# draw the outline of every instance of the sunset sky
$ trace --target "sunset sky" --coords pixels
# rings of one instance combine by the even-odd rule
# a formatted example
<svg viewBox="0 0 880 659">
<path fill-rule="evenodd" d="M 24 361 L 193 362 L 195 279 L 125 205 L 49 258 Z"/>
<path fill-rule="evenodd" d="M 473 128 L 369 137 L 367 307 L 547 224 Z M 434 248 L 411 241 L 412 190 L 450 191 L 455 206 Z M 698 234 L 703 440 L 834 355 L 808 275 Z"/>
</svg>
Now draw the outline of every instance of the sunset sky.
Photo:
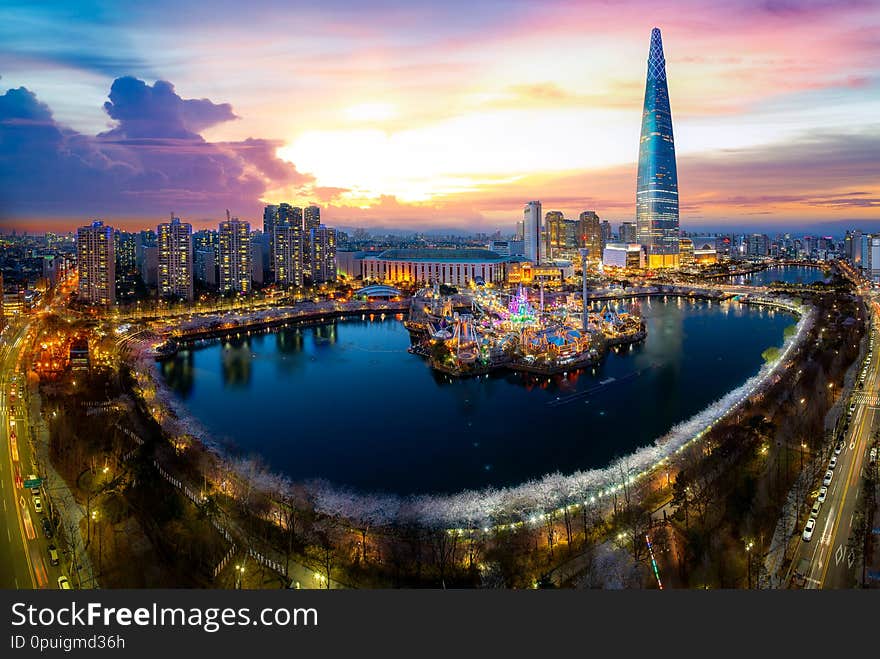
<svg viewBox="0 0 880 659">
<path fill-rule="evenodd" d="M 226 210 L 256 222 L 265 202 L 319 203 L 328 223 L 343 226 L 512 230 L 524 202 L 534 198 L 571 216 L 589 208 L 615 223 L 633 218 L 638 140 L 650 30 L 657 25 L 663 33 L 678 159 L 683 228 L 756 226 L 880 220 L 880 1 L 723 0 L 716 2 L 586 1 L 296 2 L 154 0 L 150 3 L 98 2 L 5 2 L 0 5 L 0 227 L 67 230 L 94 216 L 121 227 L 152 226 L 172 212 L 199 226 L 216 223 Z"/>
</svg>

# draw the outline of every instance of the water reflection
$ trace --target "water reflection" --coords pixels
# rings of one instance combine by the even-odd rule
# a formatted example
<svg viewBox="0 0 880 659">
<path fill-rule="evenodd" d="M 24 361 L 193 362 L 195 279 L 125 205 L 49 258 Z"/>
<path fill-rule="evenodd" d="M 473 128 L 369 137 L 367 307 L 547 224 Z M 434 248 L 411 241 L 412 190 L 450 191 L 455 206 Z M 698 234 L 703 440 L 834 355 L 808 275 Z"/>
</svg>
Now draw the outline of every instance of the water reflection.
<svg viewBox="0 0 880 659">
<path fill-rule="evenodd" d="M 771 345 L 781 345 L 783 329 L 794 322 L 790 315 L 725 303 L 696 302 L 668 297 L 640 301 L 648 332 L 647 341 L 612 353 L 594 368 L 547 377 L 502 371 L 461 381 L 429 369 L 424 360 L 406 352 L 410 337 L 400 322 L 391 317 L 355 318 L 274 330 L 275 338 L 223 340 L 204 345 L 162 366 L 162 372 L 195 416 L 219 436 L 233 436 L 242 453 L 260 453 L 272 467 L 296 479 L 321 477 L 360 488 L 408 493 L 515 484 L 551 472 L 597 467 L 650 442 L 754 374 L 762 363 L 761 352 Z"/>
<path fill-rule="evenodd" d="M 169 386 L 184 399 L 188 399 L 193 390 L 195 378 L 194 369 L 194 355 L 191 350 L 185 349 L 178 352 L 173 358 L 162 361 L 159 365 L 160 372 Z"/>
<path fill-rule="evenodd" d="M 229 387 L 246 388 L 251 381 L 253 353 L 247 339 L 237 338 L 226 341 L 221 352 L 221 373 L 224 384 Z"/>
</svg>

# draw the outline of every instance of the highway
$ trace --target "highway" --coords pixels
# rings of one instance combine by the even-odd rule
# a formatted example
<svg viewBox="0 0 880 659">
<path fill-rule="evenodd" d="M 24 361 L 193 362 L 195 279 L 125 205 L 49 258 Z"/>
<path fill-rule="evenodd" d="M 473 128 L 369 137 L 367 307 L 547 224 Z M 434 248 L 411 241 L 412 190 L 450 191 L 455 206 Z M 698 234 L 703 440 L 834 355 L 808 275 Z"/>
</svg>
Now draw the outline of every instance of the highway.
<svg viewBox="0 0 880 659">
<path fill-rule="evenodd" d="M 46 515 L 47 501 L 42 495 L 44 510 L 38 514 L 32 493 L 23 487 L 23 481 L 36 472 L 32 461 L 31 438 L 25 376 L 16 370 L 26 344 L 29 326 L 25 323 L 12 322 L 4 331 L 0 349 L 0 439 L 3 447 L 0 451 L 0 517 L 3 529 L 0 533 L 0 587 L 9 589 L 57 588 L 57 578 L 62 574 L 60 566 L 51 566 L 47 546 L 52 543 L 61 548 L 57 538 L 46 540 L 40 521 Z"/>
<path fill-rule="evenodd" d="M 853 521 L 872 432 L 880 420 L 878 397 L 880 393 L 880 335 L 876 322 L 880 309 L 872 298 L 868 296 L 867 300 L 871 314 L 870 330 L 874 338 L 875 351 L 862 389 L 855 388 L 854 401 L 856 405 L 837 462 L 825 501 L 821 506 L 811 540 L 807 542 L 800 539 L 792 564 L 796 568 L 804 557 L 809 561 L 809 568 L 806 572 L 805 588 L 852 588 L 858 584 L 857 563 L 848 546 Z M 820 472 L 824 476 L 830 457 L 825 457 L 825 468 Z M 799 537 L 803 530 L 803 524 L 798 530 Z"/>
</svg>

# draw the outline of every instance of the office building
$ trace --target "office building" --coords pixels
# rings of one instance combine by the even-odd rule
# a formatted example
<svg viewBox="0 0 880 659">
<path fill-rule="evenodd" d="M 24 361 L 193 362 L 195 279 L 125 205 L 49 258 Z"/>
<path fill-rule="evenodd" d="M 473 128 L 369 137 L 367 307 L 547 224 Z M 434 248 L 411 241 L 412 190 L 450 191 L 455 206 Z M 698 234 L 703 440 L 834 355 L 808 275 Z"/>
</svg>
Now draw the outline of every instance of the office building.
<svg viewBox="0 0 880 659">
<path fill-rule="evenodd" d="M 635 222 L 622 222 L 619 227 L 619 242 L 626 244 L 631 243 L 637 243 L 637 228 Z"/>
<path fill-rule="evenodd" d="M 545 250 L 544 243 L 542 239 L 543 234 L 542 219 L 542 206 L 540 201 L 531 201 L 525 204 L 523 222 L 524 248 L 525 258 L 535 263 L 539 263 L 542 258 L 542 254 Z"/>
<path fill-rule="evenodd" d="M 589 250 L 588 261 L 594 264 L 599 263 L 602 259 L 604 245 L 608 242 L 604 237 L 599 216 L 593 211 L 582 211 L 579 216 L 579 239 L 578 248 L 585 248 Z"/>
<path fill-rule="evenodd" d="M 770 251 L 770 241 L 767 235 L 755 233 L 745 237 L 745 254 L 749 257 L 765 257 L 769 255 Z"/>
<path fill-rule="evenodd" d="M 548 211 L 544 217 L 544 252 L 549 260 L 559 256 L 561 252 L 565 250 L 566 244 L 565 218 L 563 213 L 559 211 Z"/>
</svg>

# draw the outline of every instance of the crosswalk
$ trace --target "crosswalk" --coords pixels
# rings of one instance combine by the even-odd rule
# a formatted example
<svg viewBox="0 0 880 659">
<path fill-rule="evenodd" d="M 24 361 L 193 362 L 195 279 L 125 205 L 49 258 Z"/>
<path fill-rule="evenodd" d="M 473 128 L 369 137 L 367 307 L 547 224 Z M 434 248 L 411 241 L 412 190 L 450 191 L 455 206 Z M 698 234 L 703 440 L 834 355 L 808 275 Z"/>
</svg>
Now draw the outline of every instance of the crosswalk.
<svg viewBox="0 0 880 659">
<path fill-rule="evenodd" d="M 852 398 L 855 403 L 859 405 L 865 405 L 871 407 L 880 407 L 880 393 L 872 392 L 855 392 Z"/>
</svg>

